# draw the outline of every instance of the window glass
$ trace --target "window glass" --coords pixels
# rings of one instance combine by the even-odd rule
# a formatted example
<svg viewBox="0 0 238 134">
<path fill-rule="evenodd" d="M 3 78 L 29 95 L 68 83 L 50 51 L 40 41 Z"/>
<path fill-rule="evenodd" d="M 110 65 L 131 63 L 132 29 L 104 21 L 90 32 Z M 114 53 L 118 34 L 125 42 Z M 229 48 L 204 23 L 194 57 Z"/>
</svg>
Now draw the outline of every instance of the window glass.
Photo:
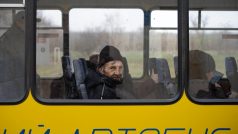
<svg viewBox="0 0 238 134">
<path fill-rule="evenodd" d="M 37 28 L 37 35 L 36 40 L 37 38 L 36 45 L 36 62 L 37 74 L 41 77 L 50 77 L 57 78 L 61 76 L 62 76 L 62 69 L 61 58 L 63 54 L 63 38 L 62 19 L 62 15 L 61 11 L 57 10 L 37 10 L 37 17 L 38 21 Z"/>
<path fill-rule="evenodd" d="M 238 11 L 201 11 L 201 27 L 206 28 L 237 28 L 238 26 Z"/>
<path fill-rule="evenodd" d="M 0 36 L 1 36 L 8 30 L 6 29 L 1 29 L 0 32 Z"/>
<path fill-rule="evenodd" d="M 3 27 L 10 27 L 12 25 L 13 19 L 12 21 L 13 17 L 12 10 L 0 10 L 0 21 L 1 19 L 0 24 L 0 28 Z"/>
<path fill-rule="evenodd" d="M 1 29 L 0 40 L 0 93 L 0 102 L 16 102 L 22 99 L 25 94 L 26 90 L 25 89 L 25 12 L 23 11 L 19 12 L 16 14 L 11 14 L 14 13 L 12 10 L 0 10 L 0 27 L 9 27 L 2 30 Z M 12 23 L 12 16 L 14 21 Z"/>
<path fill-rule="evenodd" d="M 71 9 L 69 16 L 70 40 L 70 54 L 73 59 L 82 58 L 88 59 L 92 54 L 98 54 L 105 45 L 112 45 L 118 48 L 122 54 L 127 59 L 128 63 L 129 70 L 132 77 L 137 78 L 141 77 L 143 73 L 143 11 L 139 9 Z"/>
<path fill-rule="evenodd" d="M 62 25 L 62 12 L 59 10 L 37 10 L 37 27 L 61 27 Z"/>
<path fill-rule="evenodd" d="M 151 27 L 172 27 L 176 28 L 177 26 L 177 11 L 173 10 L 154 10 L 153 12 L 152 10 L 151 17 Z"/>
<path fill-rule="evenodd" d="M 36 74 L 37 72 L 36 79 L 37 87 L 36 92 L 37 96 L 39 96 L 43 98 L 52 98 L 51 94 L 54 92 L 50 89 L 53 88 L 57 90 L 54 90 L 58 93 L 62 92 L 60 87 L 64 87 L 62 86 L 57 86 L 56 88 L 54 82 L 59 80 L 63 85 L 63 83 L 60 78 L 60 76 L 61 78 L 63 73 L 62 68 L 61 58 L 63 54 L 63 30 L 61 29 L 37 29 L 36 46 Z"/>
<path fill-rule="evenodd" d="M 238 78 L 237 64 L 238 54 L 237 48 L 238 40 L 238 32 L 229 30 L 190 30 L 190 48 L 189 59 L 190 57 L 189 64 L 190 68 L 189 69 L 189 92 L 193 97 L 201 99 L 233 99 L 238 98 L 238 92 L 237 88 Z"/>
<path fill-rule="evenodd" d="M 198 27 L 198 11 L 189 11 L 189 26 L 190 28 L 194 28 Z"/>
<path fill-rule="evenodd" d="M 150 56 L 149 63 L 149 74 L 152 80 L 159 85 L 160 88 L 156 89 L 159 91 L 161 89 L 160 98 L 173 98 L 178 93 L 177 88 L 178 68 L 177 58 L 178 60 L 177 30 L 150 30 L 150 44 L 149 58 Z"/>
<path fill-rule="evenodd" d="M 58 77 L 62 76 L 62 69 L 61 58 L 63 54 L 63 30 L 59 29 L 47 29 L 42 30 L 38 29 L 37 32 L 36 54 L 36 60 L 37 74 L 41 77 Z"/>
<path fill-rule="evenodd" d="M 154 10 L 153 12 L 152 10 L 151 17 L 151 27 L 155 27 L 168 28 L 176 28 L 177 26 L 178 21 L 176 20 L 178 20 L 177 15 L 177 11 L 175 10 Z M 198 11 L 189 11 L 189 27 L 197 27 L 198 25 Z"/>
<path fill-rule="evenodd" d="M 170 66 L 171 76 L 174 77 L 175 77 L 174 63 L 173 58 L 178 56 L 178 52 L 177 37 L 177 30 L 150 30 L 150 58 L 156 57 L 159 58 L 163 58 L 168 59 L 168 62 Z"/>
</svg>

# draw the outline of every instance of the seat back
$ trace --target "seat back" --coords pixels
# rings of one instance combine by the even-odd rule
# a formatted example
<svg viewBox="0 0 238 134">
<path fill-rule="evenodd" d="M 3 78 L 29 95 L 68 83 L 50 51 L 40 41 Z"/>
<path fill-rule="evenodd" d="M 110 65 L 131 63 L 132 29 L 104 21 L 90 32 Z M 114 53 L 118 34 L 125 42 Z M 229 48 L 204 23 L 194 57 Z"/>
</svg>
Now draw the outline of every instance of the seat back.
<svg viewBox="0 0 238 134">
<path fill-rule="evenodd" d="M 69 56 L 62 56 L 61 60 L 62 62 L 63 74 L 64 78 L 71 80 L 72 78 L 72 72 L 71 65 L 71 61 Z"/>
<path fill-rule="evenodd" d="M 157 60 L 156 58 L 156 66 L 158 73 L 159 81 L 163 82 L 161 83 L 166 83 L 171 81 L 171 76 L 168 63 L 166 59 L 162 58 L 158 58 Z"/>
<path fill-rule="evenodd" d="M 150 58 L 149 61 L 149 74 L 151 75 L 152 74 L 152 70 L 154 70 L 154 73 L 158 74 L 156 64 L 156 58 Z"/>
<path fill-rule="evenodd" d="M 85 79 L 87 74 L 87 67 L 86 62 L 83 58 L 79 58 L 81 59 L 75 60 L 73 62 L 75 77 L 76 88 L 79 95 L 79 98 L 86 99 L 88 99 L 88 96 L 85 83 Z"/>
<path fill-rule="evenodd" d="M 149 61 L 149 72 L 152 73 L 152 69 L 154 69 L 154 73 L 158 74 L 159 83 L 161 83 L 165 86 L 168 91 L 168 94 L 172 97 L 176 95 L 177 91 L 176 87 L 173 81 L 172 81 L 170 72 L 168 63 L 166 59 L 162 58 L 150 58 Z"/>
<path fill-rule="evenodd" d="M 236 61 L 234 57 L 226 57 L 225 59 L 225 63 L 226 73 L 227 77 L 231 77 L 237 73 L 237 65 Z"/>
<path fill-rule="evenodd" d="M 78 96 L 76 91 L 75 90 L 75 81 L 74 79 L 72 70 L 71 65 L 71 60 L 69 56 L 62 56 L 61 60 L 62 62 L 63 75 L 65 86 L 65 93 L 64 98 L 70 98 L 68 99 L 77 98 L 77 96 Z"/>
<path fill-rule="evenodd" d="M 237 89 L 238 85 L 238 74 L 237 65 L 236 61 L 234 57 L 226 57 L 225 59 L 225 63 L 226 73 L 227 77 L 231 84 L 231 90 L 238 92 L 238 87 Z"/>
<path fill-rule="evenodd" d="M 149 74 L 151 74 L 153 69 L 154 71 L 154 73 L 157 74 L 158 74 L 159 82 L 161 83 L 165 83 L 169 81 L 171 81 L 171 77 L 168 63 L 166 59 L 162 58 L 150 58 L 149 61 Z"/>
</svg>

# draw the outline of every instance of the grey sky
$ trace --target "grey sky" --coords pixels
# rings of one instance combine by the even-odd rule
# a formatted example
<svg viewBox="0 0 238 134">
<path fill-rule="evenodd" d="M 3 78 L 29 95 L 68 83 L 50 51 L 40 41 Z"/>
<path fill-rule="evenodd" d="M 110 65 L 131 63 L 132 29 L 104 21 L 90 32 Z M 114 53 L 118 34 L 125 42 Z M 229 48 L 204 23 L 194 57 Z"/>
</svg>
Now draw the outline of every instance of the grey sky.
<svg viewBox="0 0 238 134">
<path fill-rule="evenodd" d="M 115 17 L 111 20 L 113 24 L 126 31 L 135 31 L 143 27 L 143 11 L 140 9 L 97 9 L 89 8 L 83 9 L 75 8 L 70 11 L 69 15 L 69 19 L 70 31 L 83 31 L 88 28 L 103 27 L 107 28 L 109 23 L 106 16 L 113 16 Z M 231 28 L 238 28 L 238 11 L 202 11 L 202 25 L 204 19 L 206 23 L 206 27 L 223 27 L 225 26 Z M 177 27 L 177 11 L 160 10 L 152 11 L 151 26 L 154 27 Z M 62 13 L 58 10 L 48 10 L 42 13 L 44 18 L 56 25 L 61 25 L 62 23 L 61 17 Z M 190 11 L 189 19 L 190 17 L 190 22 L 198 17 L 198 11 Z"/>
</svg>

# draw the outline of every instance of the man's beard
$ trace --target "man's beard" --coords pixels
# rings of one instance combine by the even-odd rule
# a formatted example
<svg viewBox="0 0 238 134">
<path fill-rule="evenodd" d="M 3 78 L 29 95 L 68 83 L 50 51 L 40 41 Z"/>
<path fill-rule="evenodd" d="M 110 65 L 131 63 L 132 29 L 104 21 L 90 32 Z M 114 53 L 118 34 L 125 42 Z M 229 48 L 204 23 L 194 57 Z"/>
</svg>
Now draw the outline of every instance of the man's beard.
<svg viewBox="0 0 238 134">
<path fill-rule="evenodd" d="M 108 86 L 115 87 L 115 86 L 123 83 L 123 78 L 118 76 L 113 75 L 110 77 L 104 75 L 103 77 L 104 79 L 103 80 Z"/>
<path fill-rule="evenodd" d="M 122 75 L 117 75 L 113 74 L 111 77 L 112 79 L 119 82 L 120 83 L 122 83 L 123 80 Z"/>
</svg>

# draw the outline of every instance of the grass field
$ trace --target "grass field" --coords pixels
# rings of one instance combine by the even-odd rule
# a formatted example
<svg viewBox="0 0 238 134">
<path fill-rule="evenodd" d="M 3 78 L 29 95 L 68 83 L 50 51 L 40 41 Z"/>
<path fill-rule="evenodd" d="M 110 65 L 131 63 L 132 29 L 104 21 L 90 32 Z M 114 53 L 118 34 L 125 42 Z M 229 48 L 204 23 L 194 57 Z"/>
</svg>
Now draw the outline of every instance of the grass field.
<svg viewBox="0 0 238 134">
<path fill-rule="evenodd" d="M 142 76 L 143 72 L 143 52 L 141 51 L 130 51 L 126 52 L 122 52 L 122 55 L 127 58 L 129 68 L 130 74 L 131 72 L 132 77 L 136 78 L 140 78 Z M 53 64 L 45 65 L 37 65 L 37 73 L 42 77 L 58 77 L 62 76 L 63 72 L 62 71 L 62 67 L 61 63 L 51 63 Z M 225 57 L 229 57 L 232 56 L 238 58 L 238 51 L 228 52 L 207 51 L 206 51 L 208 53 L 212 55 L 215 61 L 217 70 L 225 75 Z M 174 63 L 173 59 L 176 54 L 177 56 L 177 52 L 159 52 L 151 51 L 150 56 L 150 58 L 154 57 L 155 58 L 163 58 L 167 59 L 170 68 L 170 72 L 172 77 L 175 77 L 174 64 Z M 83 58 L 88 59 L 89 56 L 81 54 L 80 53 L 76 51 L 72 51 L 71 54 L 72 59 Z"/>
</svg>

